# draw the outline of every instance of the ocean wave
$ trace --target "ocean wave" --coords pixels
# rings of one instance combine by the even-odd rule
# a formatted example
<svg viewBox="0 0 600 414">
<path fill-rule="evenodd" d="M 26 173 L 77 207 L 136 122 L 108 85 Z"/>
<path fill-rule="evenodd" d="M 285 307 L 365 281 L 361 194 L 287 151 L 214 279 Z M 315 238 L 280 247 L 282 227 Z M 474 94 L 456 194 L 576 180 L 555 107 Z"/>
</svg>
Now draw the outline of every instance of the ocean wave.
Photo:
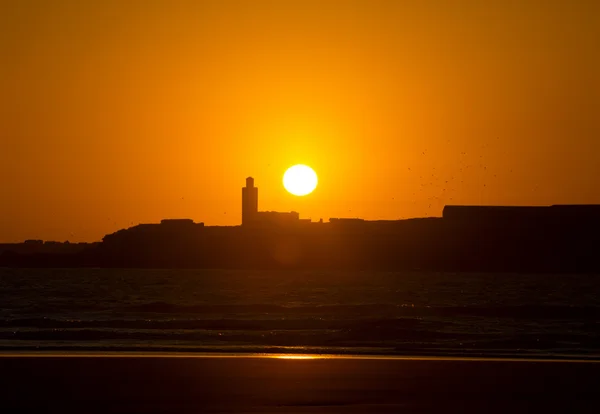
<svg viewBox="0 0 600 414">
<path fill-rule="evenodd" d="M 150 303 L 108 306 L 104 304 L 79 304 L 67 303 L 27 309 L 25 314 L 40 315 L 71 315 L 75 318 L 82 315 L 100 312 L 129 315 L 149 315 L 148 318 L 158 315 L 177 317 L 208 315 L 225 318 L 229 315 L 247 315 L 253 317 L 262 315 L 328 317 L 362 318 L 367 317 L 467 317 L 547 319 L 575 319 L 583 321 L 600 319 L 600 306 L 541 305 L 497 306 L 416 306 L 409 304 L 396 305 L 384 304 L 344 304 L 322 305 L 302 305 L 292 306 L 269 304 L 230 304 L 216 305 L 212 304 L 186 305 L 164 302 L 148 302 Z"/>
<path fill-rule="evenodd" d="M 405 329 L 398 327 L 364 326 L 341 329 L 243 331 L 245 330 L 222 330 L 216 331 L 202 330 L 108 329 L 60 329 L 0 330 L 0 342 L 4 345 L 22 346 L 34 343 L 54 343 L 66 346 L 89 343 L 127 341 L 138 346 L 157 345 L 169 343 L 181 346 L 211 346 L 216 348 L 227 345 L 285 346 L 393 348 L 399 350 L 412 350 L 416 352 L 424 350 L 443 349 L 544 350 L 577 349 L 600 350 L 600 336 L 582 332 L 558 333 L 548 333 L 543 331 L 497 335 L 488 333 L 451 333 L 433 329 Z"/>
<path fill-rule="evenodd" d="M 285 329 L 287 330 L 326 329 L 346 329 L 366 327 L 370 326 L 383 327 L 383 326 L 408 329 L 413 329 L 422 324 L 433 324 L 433 322 L 425 322 L 421 320 L 407 318 L 385 319 L 351 320 L 346 319 L 340 320 L 327 320 L 319 318 L 297 319 L 276 319 L 256 320 L 234 319 L 176 319 L 162 320 L 150 319 L 124 320 L 118 319 L 96 320 L 39 318 L 26 318 L 22 319 L 9 319 L 0 321 L 0 329 L 21 328 L 58 329 L 89 328 L 143 329 L 170 330 L 182 329 L 222 330 L 243 330 L 248 331 Z"/>
</svg>

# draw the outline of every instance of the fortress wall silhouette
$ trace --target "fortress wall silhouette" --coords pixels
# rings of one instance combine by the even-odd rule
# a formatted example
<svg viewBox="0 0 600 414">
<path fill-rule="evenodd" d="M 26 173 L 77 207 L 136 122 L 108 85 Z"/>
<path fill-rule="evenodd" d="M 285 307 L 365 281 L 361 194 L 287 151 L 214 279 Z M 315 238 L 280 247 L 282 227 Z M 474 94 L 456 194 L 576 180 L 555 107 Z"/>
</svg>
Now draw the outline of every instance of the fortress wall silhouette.
<svg viewBox="0 0 600 414">
<path fill-rule="evenodd" d="M 483 222 L 487 223 L 504 222 L 514 222 L 537 221 L 554 222 L 554 224 L 560 224 L 563 220 L 572 221 L 596 221 L 600 220 L 600 205 L 563 205 L 541 206 L 467 206 L 449 205 L 444 207 L 442 217 L 447 220 L 459 220 L 467 222 Z"/>
</svg>

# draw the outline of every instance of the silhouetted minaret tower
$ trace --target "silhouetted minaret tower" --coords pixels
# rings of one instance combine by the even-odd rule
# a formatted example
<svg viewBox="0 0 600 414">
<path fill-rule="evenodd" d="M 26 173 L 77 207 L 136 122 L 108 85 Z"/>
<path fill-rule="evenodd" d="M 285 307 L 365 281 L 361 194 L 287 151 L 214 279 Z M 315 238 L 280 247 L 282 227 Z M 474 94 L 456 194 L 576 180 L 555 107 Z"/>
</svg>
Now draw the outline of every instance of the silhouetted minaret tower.
<svg viewBox="0 0 600 414">
<path fill-rule="evenodd" d="M 246 179 L 246 187 L 242 187 L 242 225 L 246 225 L 255 220 L 256 215 L 258 211 L 258 188 L 254 186 L 254 180 L 251 176 Z"/>
</svg>

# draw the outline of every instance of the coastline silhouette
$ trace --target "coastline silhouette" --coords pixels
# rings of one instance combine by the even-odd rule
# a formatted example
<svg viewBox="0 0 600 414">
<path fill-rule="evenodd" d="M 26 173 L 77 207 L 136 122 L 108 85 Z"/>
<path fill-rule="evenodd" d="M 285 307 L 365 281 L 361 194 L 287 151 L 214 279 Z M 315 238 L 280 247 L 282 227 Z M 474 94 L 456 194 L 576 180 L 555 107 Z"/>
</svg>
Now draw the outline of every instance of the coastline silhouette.
<svg viewBox="0 0 600 414">
<path fill-rule="evenodd" d="M 189 219 L 166 219 L 157 224 L 141 224 L 106 235 L 101 242 L 72 244 L 29 240 L 24 243 L 0 245 L 0 267 L 109 267 L 155 268 L 326 269 L 466 271 L 521 272 L 592 272 L 600 270 L 597 248 L 600 241 L 600 205 L 506 206 L 445 206 L 442 217 L 399 220 L 365 220 L 358 218 L 330 218 L 328 222 L 300 219 L 298 212 L 258 211 L 258 190 L 252 177 L 248 177 L 242 191 L 242 218 L 240 226 L 207 226 Z"/>
</svg>

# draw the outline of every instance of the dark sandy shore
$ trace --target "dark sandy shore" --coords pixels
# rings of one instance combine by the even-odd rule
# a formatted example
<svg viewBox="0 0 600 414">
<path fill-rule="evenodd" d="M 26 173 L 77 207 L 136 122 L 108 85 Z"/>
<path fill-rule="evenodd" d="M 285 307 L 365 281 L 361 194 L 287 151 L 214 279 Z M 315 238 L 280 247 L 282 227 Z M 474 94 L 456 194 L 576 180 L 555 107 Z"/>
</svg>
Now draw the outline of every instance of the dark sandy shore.
<svg viewBox="0 0 600 414">
<path fill-rule="evenodd" d="M 37 412 L 146 413 L 203 413 L 208 412 L 245 413 L 376 413 L 471 412 L 475 413 L 554 412 L 600 412 L 600 363 L 586 362 L 552 361 L 448 359 L 439 358 L 425 359 L 371 359 L 357 358 L 287 359 L 241 356 L 236 357 L 152 355 L 22 355 L 0 356 L 0 412 Z"/>
</svg>

